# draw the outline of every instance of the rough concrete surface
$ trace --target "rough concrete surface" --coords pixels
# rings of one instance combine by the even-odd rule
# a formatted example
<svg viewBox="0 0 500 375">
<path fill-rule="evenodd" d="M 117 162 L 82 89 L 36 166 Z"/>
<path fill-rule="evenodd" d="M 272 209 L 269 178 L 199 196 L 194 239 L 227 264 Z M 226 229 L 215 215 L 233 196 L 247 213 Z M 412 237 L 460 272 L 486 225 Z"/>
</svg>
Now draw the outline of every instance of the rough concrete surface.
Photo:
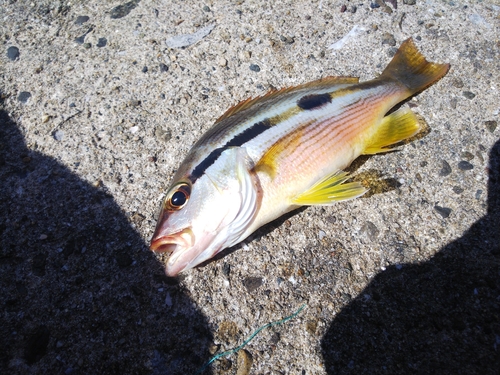
<svg viewBox="0 0 500 375">
<path fill-rule="evenodd" d="M 497 374 L 500 367 L 500 127 L 500 4 L 495 0 L 396 0 L 162 1 L 0 0 L 0 137 L 0 374 L 193 374 L 214 355 L 238 346 L 260 326 L 290 315 L 305 303 L 307 308 L 290 321 L 264 330 L 239 353 L 215 360 L 204 373 L 237 374 Z M 380 73 L 403 40 L 411 36 L 428 60 L 452 64 L 445 78 L 406 103 L 428 123 L 428 133 L 397 152 L 361 159 L 352 172 L 368 181 L 378 175 L 387 186 L 359 199 L 324 208 L 306 208 L 264 227 L 243 243 L 216 260 L 171 280 L 164 276 L 161 263 L 148 249 L 161 200 L 174 173 L 191 146 L 225 110 L 243 99 L 264 94 L 270 87 L 283 88 L 327 76 L 349 75 L 368 80 Z M 167 39 L 194 32 L 203 39 L 187 47 L 167 47 Z M 329 48 L 353 30 L 351 39 Z"/>
</svg>

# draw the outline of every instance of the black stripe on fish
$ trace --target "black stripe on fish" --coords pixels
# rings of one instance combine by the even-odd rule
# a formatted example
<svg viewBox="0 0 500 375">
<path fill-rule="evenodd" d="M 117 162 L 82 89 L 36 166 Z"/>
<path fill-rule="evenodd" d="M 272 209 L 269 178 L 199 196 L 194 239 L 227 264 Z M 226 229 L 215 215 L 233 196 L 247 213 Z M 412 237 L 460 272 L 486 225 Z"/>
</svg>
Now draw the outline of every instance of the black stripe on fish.
<svg viewBox="0 0 500 375">
<path fill-rule="evenodd" d="M 253 125 L 231 139 L 224 147 L 238 147 L 251 140 L 261 134 L 268 129 L 273 125 L 270 120 L 267 118 L 262 121 L 254 124 Z"/>
<path fill-rule="evenodd" d="M 223 148 L 218 148 L 213 151 L 199 164 L 196 167 L 190 175 L 189 178 L 192 183 L 194 183 L 197 179 L 201 177 L 209 167 L 215 163 L 215 162 L 226 148 L 222 147 Z"/>
<path fill-rule="evenodd" d="M 297 101 L 297 106 L 302 109 L 305 110 L 312 110 L 321 107 L 326 104 L 331 102 L 331 97 L 329 93 L 326 93 L 322 94 L 317 94 L 307 95 L 301 98 Z"/>
<path fill-rule="evenodd" d="M 270 119 L 267 118 L 262 121 L 256 123 L 239 134 L 236 135 L 223 146 L 214 150 L 199 164 L 194 169 L 189 178 L 193 183 L 204 174 L 207 169 L 216 162 L 216 161 L 225 150 L 231 147 L 239 147 L 261 134 L 270 128 L 273 124 Z"/>
</svg>

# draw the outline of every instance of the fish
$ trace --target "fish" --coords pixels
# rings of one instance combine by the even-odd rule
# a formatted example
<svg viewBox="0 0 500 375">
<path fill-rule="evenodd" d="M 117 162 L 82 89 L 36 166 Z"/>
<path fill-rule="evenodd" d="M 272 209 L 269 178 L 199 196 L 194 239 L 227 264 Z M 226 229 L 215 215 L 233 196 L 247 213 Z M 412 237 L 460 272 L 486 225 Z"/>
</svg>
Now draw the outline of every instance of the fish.
<svg viewBox="0 0 500 375">
<path fill-rule="evenodd" d="M 415 114 L 407 107 L 398 104 L 428 87 L 446 75 L 451 65 L 428 62 L 409 37 L 402 44 L 380 76 L 372 80 L 361 82 L 355 77 L 327 77 L 297 86 L 271 91 L 263 96 L 243 101 L 226 111 L 215 123 L 193 146 L 178 169 L 162 203 L 157 225 L 150 244 L 151 251 L 166 254 L 165 271 L 168 276 L 175 276 L 212 258 L 224 249 L 232 247 L 245 239 L 260 227 L 301 206 L 330 205 L 362 196 L 368 190 L 359 182 L 353 181 L 345 170 L 359 155 L 371 155 L 390 151 L 399 143 L 414 136 L 422 129 Z"/>
</svg>

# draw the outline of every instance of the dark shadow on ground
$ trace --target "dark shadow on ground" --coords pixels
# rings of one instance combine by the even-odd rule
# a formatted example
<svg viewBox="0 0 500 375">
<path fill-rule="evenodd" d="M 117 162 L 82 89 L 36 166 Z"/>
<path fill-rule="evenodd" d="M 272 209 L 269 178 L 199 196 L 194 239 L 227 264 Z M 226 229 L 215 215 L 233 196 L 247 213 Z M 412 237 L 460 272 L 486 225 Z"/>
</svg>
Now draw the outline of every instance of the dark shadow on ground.
<svg viewBox="0 0 500 375">
<path fill-rule="evenodd" d="M 162 268 L 111 196 L 102 190 L 91 186 L 53 159 L 27 148 L 17 126 L 4 111 L 0 110 L 0 304 L 0 374 L 181 374 L 194 373 L 209 357 L 208 348 L 212 338 L 206 320 L 176 281 L 165 277 Z"/>
<path fill-rule="evenodd" d="M 362 294 L 355 299 L 335 318 L 322 341 L 322 352 L 328 374 L 498 374 L 500 370 L 500 140 L 494 146 L 490 154 L 487 215 L 472 225 L 462 237 L 444 247 L 430 260 L 421 264 L 393 266 L 375 277 Z"/>
</svg>

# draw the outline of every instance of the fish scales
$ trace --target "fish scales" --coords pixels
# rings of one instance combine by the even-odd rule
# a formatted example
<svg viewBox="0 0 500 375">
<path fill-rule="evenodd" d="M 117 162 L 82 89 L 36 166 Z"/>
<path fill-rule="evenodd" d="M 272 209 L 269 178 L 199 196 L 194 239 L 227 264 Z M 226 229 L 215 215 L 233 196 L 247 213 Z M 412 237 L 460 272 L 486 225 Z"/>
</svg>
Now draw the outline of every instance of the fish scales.
<svg viewBox="0 0 500 375">
<path fill-rule="evenodd" d="M 349 177 L 343 170 L 360 155 L 387 152 L 391 146 L 416 134 L 420 129 L 417 119 L 409 108 L 403 107 L 391 112 L 395 105 L 429 86 L 445 75 L 449 68 L 448 64 L 429 63 L 417 49 L 410 38 L 402 45 L 382 74 L 373 80 L 359 83 L 355 77 L 329 77 L 295 87 L 272 92 L 262 97 L 246 100 L 226 111 L 192 148 L 174 176 L 172 185 L 166 195 L 151 244 L 152 251 L 167 252 L 166 273 L 171 276 L 204 262 L 222 250 L 243 240 L 261 226 L 302 205 L 330 205 L 343 200 L 353 199 L 365 193 L 367 189 L 358 182 L 348 182 Z"/>
</svg>

